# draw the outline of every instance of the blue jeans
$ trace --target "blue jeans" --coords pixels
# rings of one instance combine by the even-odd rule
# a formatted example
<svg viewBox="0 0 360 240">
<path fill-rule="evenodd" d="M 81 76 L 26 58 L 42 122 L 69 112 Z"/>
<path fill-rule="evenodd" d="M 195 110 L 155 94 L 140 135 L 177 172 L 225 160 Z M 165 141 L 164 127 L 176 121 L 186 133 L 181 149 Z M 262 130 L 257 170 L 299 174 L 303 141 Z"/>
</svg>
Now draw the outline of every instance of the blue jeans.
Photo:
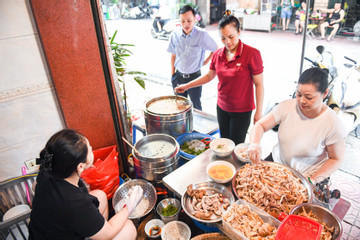
<svg viewBox="0 0 360 240">
<path fill-rule="evenodd" d="M 176 71 L 172 76 L 172 80 L 171 78 L 173 89 L 178 85 L 187 83 L 201 76 L 201 72 L 199 71 L 195 73 L 191 74 L 183 74 L 178 71 Z M 189 89 L 183 93 L 179 93 L 178 95 L 186 97 L 190 96 L 190 98 L 193 104 L 194 108 L 199 109 L 197 110 L 202 110 L 201 101 L 200 101 L 202 90 L 202 86 L 201 86 Z"/>
</svg>

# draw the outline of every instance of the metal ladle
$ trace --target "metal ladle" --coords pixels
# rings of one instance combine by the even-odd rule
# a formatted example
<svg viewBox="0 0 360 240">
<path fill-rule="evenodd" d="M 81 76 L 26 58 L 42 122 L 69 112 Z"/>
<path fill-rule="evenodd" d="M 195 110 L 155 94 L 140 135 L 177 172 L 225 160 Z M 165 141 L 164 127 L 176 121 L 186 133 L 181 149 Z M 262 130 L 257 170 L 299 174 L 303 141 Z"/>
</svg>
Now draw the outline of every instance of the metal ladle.
<svg viewBox="0 0 360 240">
<path fill-rule="evenodd" d="M 125 137 L 122 137 L 122 138 L 134 151 L 137 155 L 141 156 L 140 152 L 129 142 L 127 141 Z"/>
</svg>

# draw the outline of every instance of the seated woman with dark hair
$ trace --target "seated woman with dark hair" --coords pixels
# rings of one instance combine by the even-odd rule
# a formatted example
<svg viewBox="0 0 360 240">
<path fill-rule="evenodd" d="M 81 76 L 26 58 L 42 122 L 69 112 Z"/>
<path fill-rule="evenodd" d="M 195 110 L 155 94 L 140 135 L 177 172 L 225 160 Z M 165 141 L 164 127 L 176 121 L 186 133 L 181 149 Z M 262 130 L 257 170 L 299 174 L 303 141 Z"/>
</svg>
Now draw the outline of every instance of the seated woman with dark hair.
<svg viewBox="0 0 360 240">
<path fill-rule="evenodd" d="M 73 130 L 65 129 L 53 135 L 48 141 L 45 147 L 40 153 L 40 158 L 36 160 L 40 163 L 40 171 L 36 180 L 35 193 L 32 205 L 33 207 L 31 214 L 29 228 L 29 239 L 39 240 L 44 239 L 60 240 L 81 239 L 88 237 L 92 239 L 136 239 L 136 229 L 134 225 L 127 217 L 131 214 L 139 202 L 143 194 L 141 187 L 132 193 L 124 208 L 123 208 L 108 221 L 108 203 L 107 198 L 104 192 L 100 190 L 88 192 L 84 184 L 80 178 L 82 172 L 93 164 L 94 156 L 88 140 L 81 134 Z"/>
<path fill-rule="evenodd" d="M 328 177 L 339 168 L 344 158 L 345 150 L 345 146 L 346 130 L 334 111 L 327 106 L 323 101 L 328 93 L 328 73 L 318 68 L 312 68 L 303 72 L 299 79 L 297 87 L 296 99 L 285 100 L 279 104 L 268 114 L 257 122 L 254 126 L 251 132 L 251 142 L 248 153 L 253 163 L 257 163 L 260 159 L 260 141 L 264 133 L 279 124 L 278 137 L 278 142 L 274 147 L 271 155 L 266 160 L 278 162 L 288 166 L 302 173 L 305 177 L 309 177 L 313 184 L 318 176 Z"/>
</svg>

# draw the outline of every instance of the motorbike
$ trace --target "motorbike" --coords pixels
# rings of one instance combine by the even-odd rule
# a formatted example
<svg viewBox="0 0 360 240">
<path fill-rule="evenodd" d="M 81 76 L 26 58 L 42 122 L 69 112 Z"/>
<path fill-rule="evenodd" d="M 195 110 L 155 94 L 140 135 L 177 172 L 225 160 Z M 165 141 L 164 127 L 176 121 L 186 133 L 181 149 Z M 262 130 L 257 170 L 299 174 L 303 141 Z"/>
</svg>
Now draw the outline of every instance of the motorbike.
<svg viewBox="0 0 360 240">
<path fill-rule="evenodd" d="M 162 31 L 159 31 L 157 25 L 160 18 L 155 16 L 153 18 L 151 32 L 152 37 L 156 39 L 168 40 L 172 32 L 173 31 L 174 31 L 176 27 L 180 26 L 180 19 L 173 19 L 163 20 L 165 21 L 163 26 Z M 198 7 L 197 7 L 193 10 L 195 10 L 195 17 L 196 21 L 195 26 L 197 26 L 203 28 L 205 27 L 205 25 L 198 9 Z"/>
<path fill-rule="evenodd" d="M 313 61 L 305 57 L 307 61 L 311 62 L 312 66 L 319 67 L 323 69 L 327 69 L 329 73 L 329 93 L 324 100 L 328 106 L 336 112 L 346 129 L 347 133 L 354 131 L 356 137 L 360 137 L 360 97 L 358 93 L 360 92 L 360 65 L 358 65 L 356 61 L 344 55 L 345 63 L 341 74 L 339 74 L 337 69 L 333 63 L 333 57 L 330 51 L 325 51 L 324 46 L 319 46 L 316 48 L 319 54 L 317 60 Z"/>
<path fill-rule="evenodd" d="M 125 5 L 121 12 L 121 17 L 125 19 L 141 19 L 149 17 L 152 13 L 152 8 L 148 6 L 148 7 L 126 5 Z"/>
<path fill-rule="evenodd" d="M 169 39 L 171 34 L 175 29 L 176 27 L 180 26 L 180 20 L 178 19 L 172 19 L 164 20 L 164 24 L 162 28 L 162 31 L 159 31 L 157 26 L 158 22 L 161 19 L 158 17 L 154 17 L 152 23 L 151 33 L 152 37 L 156 39 L 167 40 Z"/>
</svg>

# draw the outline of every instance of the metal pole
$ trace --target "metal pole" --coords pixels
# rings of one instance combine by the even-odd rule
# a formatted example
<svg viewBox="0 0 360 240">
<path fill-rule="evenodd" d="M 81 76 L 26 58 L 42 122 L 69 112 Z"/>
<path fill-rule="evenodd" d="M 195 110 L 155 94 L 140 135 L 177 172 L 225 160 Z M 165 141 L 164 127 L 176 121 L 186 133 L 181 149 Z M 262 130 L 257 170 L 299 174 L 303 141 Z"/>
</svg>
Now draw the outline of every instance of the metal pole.
<svg viewBox="0 0 360 240">
<path fill-rule="evenodd" d="M 308 22 L 309 14 L 308 15 L 309 11 L 310 3 L 311 0 L 307 0 L 306 3 L 305 23 L 305 25 L 303 31 L 303 40 L 301 54 L 300 70 L 299 77 L 301 74 L 303 69 L 304 55 L 306 43 L 307 31 Z"/>
</svg>

